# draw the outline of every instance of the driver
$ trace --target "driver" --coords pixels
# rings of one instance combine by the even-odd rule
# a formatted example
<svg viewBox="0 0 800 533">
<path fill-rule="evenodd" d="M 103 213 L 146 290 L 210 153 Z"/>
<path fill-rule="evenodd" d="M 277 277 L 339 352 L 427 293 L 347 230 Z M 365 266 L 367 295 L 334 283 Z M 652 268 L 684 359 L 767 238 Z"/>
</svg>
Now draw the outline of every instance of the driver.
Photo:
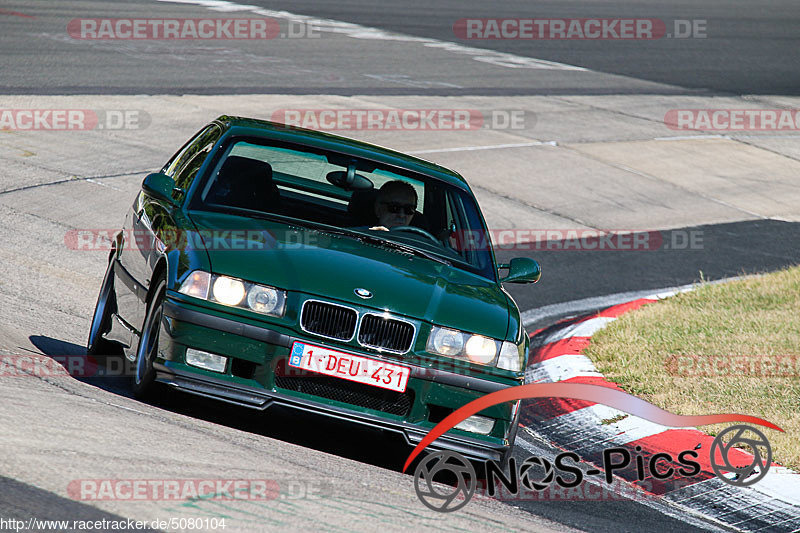
<svg viewBox="0 0 800 533">
<path fill-rule="evenodd" d="M 374 208 L 379 224 L 368 229 L 373 230 L 382 230 L 387 231 L 393 227 L 410 225 L 412 219 L 416 211 L 417 201 L 417 193 L 412 185 L 400 180 L 388 181 L 380 188 L 376 198 Z"/>
</svg>

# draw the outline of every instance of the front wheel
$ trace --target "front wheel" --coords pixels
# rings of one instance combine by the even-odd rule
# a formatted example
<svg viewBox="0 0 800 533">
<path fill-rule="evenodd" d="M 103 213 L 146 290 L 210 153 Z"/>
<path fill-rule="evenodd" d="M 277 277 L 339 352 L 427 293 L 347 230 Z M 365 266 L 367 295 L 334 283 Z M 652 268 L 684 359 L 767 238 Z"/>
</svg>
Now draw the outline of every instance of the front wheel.
<svg viewBox="0 0 800 533">
<path fill-rule="evenodd" d="M 111 327 L 112 316 L 116 311 L 116 300 L 114 288 L 114 262 L 112 258 L 108 265 L 98 297 L 87 342 L 87 354 L 99 359 L 114 355 L 122 355 L 122 347 L 116 343 L 103 338 L 103 334 L 107 333 Z"/>
<path fill-rule="evenodd" d="M 163 278 L 156 281 L 154 292 L 148 307 L 138 346 L 134 363 L 133 392 L 136 398 L 142 400 L 150 400 L 154 399 L 158 386 L 155 380 L 156 373 L 153 364 L 157 354 L 159 337 L 163 315 L 163 303 L 166 293 L 166 282 Z"/>
</svg>

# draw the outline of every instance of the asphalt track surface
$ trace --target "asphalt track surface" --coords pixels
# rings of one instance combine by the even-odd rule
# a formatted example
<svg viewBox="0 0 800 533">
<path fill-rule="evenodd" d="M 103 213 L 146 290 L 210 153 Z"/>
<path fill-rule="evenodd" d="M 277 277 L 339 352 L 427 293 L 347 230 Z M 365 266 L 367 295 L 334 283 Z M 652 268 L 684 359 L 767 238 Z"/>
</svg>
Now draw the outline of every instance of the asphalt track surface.
<svg viewBox="0 0 800 533">
<path fill-rule="evenodd" d="M 663 232 L 662 247 L 634 252 L 609 249 L 602 251 L 570 249 L 567 241 L 555 241 L 537 245 L 545 249 L 526 251 L 497 251 L 499 261 L 506 261 L 514 256 L 527 255 L 539 261 L 548 282 L 532 287 L 508 287 L 521 309 L 530 309 L 545 305 L 630 291 L 655 290 L 695 283 L 702 279 L 713 280 L 772 271 L 800 263 L 800 251 L 793 243 L 800 243 L 800 223 L 772 220 L 759 220 L 682 228 Z M 702 246 L 684 248 L 684 235 L 694 235 L 702 240 Z M 673 238 L 679 249 L 669 248 Z"/>
<path fill-rule="evenodd" d="M 247 2 L 271 9 L 340 20 L 445 42 L 453 42 L 452 21 L 465 17 L 548 16 L 557 17 L 603 16 L 708 19 L 708 38 L 635 43 L 482 41 L 461 44 L 583 67 L 588 71 L 496 69 L 435 47 L 415 58 L 403 55 L 404 45 L 385 38 L 354 42 L 347 36 L 323 34 L 322 41 L 279 42 L 265 55 L 252 43 L 195 45 L 191 43 L 107 43 L 106 47 L 65 37 L 65 22 L 77 16 L 199 16 L 205 12 L 199 6 L 149 2 L 83 2 L 5 2 L 0 13 L 0 93 L 11 95 L 269 94 L 406 95 L 423 98 L 438 95 L 629 95 L 796 94 L 800 73 L 788 63 L 797 49 L 798 4 L 774 1 L 768 11 L 744 2 L 637 3 L 635 8 L 622 3 L 509 3 L 497 7 L 478 2 L 394 3 L 377 10 L 370 3 Z M 452 528 L 522 528 L 605 531 L 689 531 L 701 525 L 631 501 L 474 504 L 473 511 L 454 519 L 427 513 L 413 495 L 410 479 L 398 473 L 409 449 L 395 438 L 306 415 L 273 410 L 264 415 L 171 393 L 154 407 L 132 400 L 125 379 L 5 380 L 3 386 L 0 488 L 0 517 L 94 519 L 121 517 L 165 518 L 175 507 L 144 504 L 83 503 L 65 495 L 67 480 L 88 477 L 212 477 L 253 473 L 280 479 L 331 480 L 337 508 L 300 500 L 289 507 L 225 509 L 242 528 L 348 529 Z M 87 149 L 86 160 L 126 160 L 126 167 L 91 169 L 69 159 L 78 146 L 47 137 L 39 146 L 84 169 L 56 184 L 56 164 L 25 166 L 15 159 L 30 146 L 10 135 L 2 140 L 10 177 L 1 178 L 3 279 L 2 289 L 9 311 L 0 327 L 1 353 L 80 354 L 102 269 L 102 258 L 78 256 L 63 249 L 63 230 L 78 227 L 109 227 L 120 220 L 146 169 L 155 168 L 196 126 L 183 126 L 180 132 L 169 131 L 163 147 L 149 138 L 126 141 L 103 157 Z M 664 232 L 664 245 L 649 251 L 573 251 L 553 241 L 543 250 L 498 251 L 499 260 L 526 254 L 542 262 L 544 276 L 540 285 L 508 287 L 522 310 L 623 291 L 659 288 L 776 269 L 800 262 L 800 223 L 791 221 L 746 217 L 706 224 L 679 224 Z M 685 250 L 668 246 L 675 231 L 701 235 L 704 246 Z M 553 455 L 552 446 L 531 440 L 514 455 Z M 47 296 L 52 282 L 67 282 L 57 303 Z M 39 239 L 35 248 L 21 236 L 25 231 Z M 38 265 L 36 248 L 48 260 Z"/>
<path fill-rule="evenodd" d="M 189 43 L 116 43 L 80 42 L 65 35 L 64 25 L 73 16 L 107 13 L 108 3 L 91 1 L 73 4 L 5 1 L 6 10 L 28 16 L 16 16 L 0 39 L 4 53 L 0 60 L 0 92 L 11 94 L 218 94 L 241 93 L 491 95 L 584 94 L 795 94 L 800 86 L 800 75 L 794 59 L 800 42 L 796 28 L 800 22 L 800 5 L 790 0 L 777 0 L 762 8 L 749 1 L 609 2 L 550 1 L 493 3 L 477 1 L 395 2 L 378 5 L 365 0 L 342 2 L 274 2 L 259 0 L 242 4 L 360 24 L 402 34 L 578 66 L 600 73 L 589 82 L 585 73 L 550 71 L 533 77 L 512 71 L 486 73 L 477 65 L 424 57 L 385 56 L 357 49 L 339 49 L 337 38 L 322 35 L 334 45 L 275 40 L 265 54 L 263 45 L 243 42 L 232 48 L 206 42 L 199 48 Z M 464 40 L 454 35 L 453 24 L 460 18 L 572 18 L 591 17 L 660 19 L 670 28 L 676 20 L 705 20 L 705 38 L 634 40 Z M 137 2 L 111 8 L 115 17 L 139 17 L 156 12 L 175 17 L 187 7 L 169 3 L 152 8 Z M 139 68 L 138 58 L 159 54 L 145 69 Z M 25 46 L 31 38 L 38 40 L 35 47 Z"/>
<path fill-rule="evenodd" d="M 580 66 L 606 73 L 618 74 L 699 91 L 727 94 L 796 94 L 800 86 L 800 74 L 793 59 L 800 44 L 800 35 L 797 30 L 800 19 L 800 5 L 790 0 L 771 1 L 767 7 L 745 0 L 684 0 L 664 2 L 658 0 L 593 2 L 570 0 L 485 2 L 478 0 L 445 0 L 432 3 L 421 0 L 377 5 L 373 2 L 358 0 L 342 2 L 313 1 L 281 2 L 258 0 L 249 3 L 271 8 L 358 23 L 416 36 L 466 43 L 473 46 Z M 453 23 L 461 18 L 534 18 L 538 19 L 601 18 L 650 18 L 664 21 L 669 34 L 675 20 L 701 20 L 706 22 L 705 38 L 659 39 L 650 41 L 590 40 L 455 39 Z M 525 91 L 524 87 L 514 87 L 508 90 Z"/>
</svg>

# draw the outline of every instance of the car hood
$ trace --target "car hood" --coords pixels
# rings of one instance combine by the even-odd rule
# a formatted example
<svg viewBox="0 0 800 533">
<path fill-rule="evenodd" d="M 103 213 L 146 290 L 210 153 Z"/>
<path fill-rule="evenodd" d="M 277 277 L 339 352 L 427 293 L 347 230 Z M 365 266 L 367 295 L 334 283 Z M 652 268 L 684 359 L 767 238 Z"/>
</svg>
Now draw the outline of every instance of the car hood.
<svg viewBox="0 0 800 533">
<path fill-rule="evenodd" d="M 390 312 L 436 324 L 502 339 L 506 337 L 509 321 L 509 302 L 498 284 L 472 273 L 415 255 L 411 255 L 351 238 L 277 222 L 208 212 L 193 212 L 190 216 L 200 231 L 214 272 L 319 297 Z M 357 288 L 367 289 L 374 296 L 364 300 L 354 293 Z"/>
</svg>

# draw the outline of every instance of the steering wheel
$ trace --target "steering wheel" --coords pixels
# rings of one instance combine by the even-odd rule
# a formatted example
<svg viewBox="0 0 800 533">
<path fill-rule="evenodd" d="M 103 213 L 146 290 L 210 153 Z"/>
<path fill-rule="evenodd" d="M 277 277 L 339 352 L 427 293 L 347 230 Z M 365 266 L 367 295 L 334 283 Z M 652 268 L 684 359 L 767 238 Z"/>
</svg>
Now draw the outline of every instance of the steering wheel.
<svg viewBox="0 0 800 533">
<path fill-rule="evenodd" d="M 406 225 L 396 226 L 391 228 L 390 231 L 405 231 L 422 235 L 431 240 L 437 244 L 440 244 L 440 241 L 433 235 L 424 229 L 419 227 Z"/>
</svg>

